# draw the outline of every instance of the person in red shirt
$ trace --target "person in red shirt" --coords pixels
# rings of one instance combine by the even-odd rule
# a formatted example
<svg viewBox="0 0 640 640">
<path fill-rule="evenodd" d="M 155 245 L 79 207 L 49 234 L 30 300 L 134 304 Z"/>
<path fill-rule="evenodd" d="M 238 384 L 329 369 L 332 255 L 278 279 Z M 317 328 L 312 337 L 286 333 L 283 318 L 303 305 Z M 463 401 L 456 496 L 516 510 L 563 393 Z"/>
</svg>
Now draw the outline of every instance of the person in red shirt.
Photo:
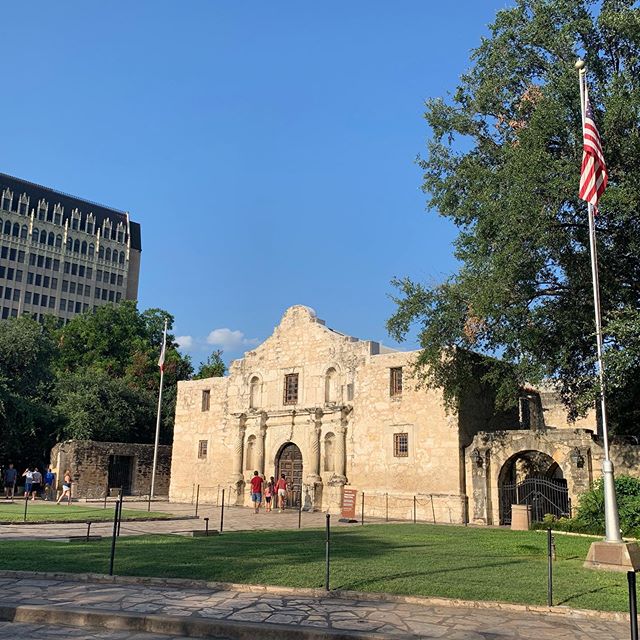
<svg viewBox="0 0 640 640">
<path fill-rule="evenodd" d="M 276 489 L 277 494 L 280 513 L 285 509 L 286 498 L 287 484 L 286 478 L 284 472 L 277 481 L 275 489 Z"/>
<path fill-rule="evenodd" d="M 258 471 L 256 470 L 250 482 L 251 488 L 251 499 L 254 505 L 254 512 L 258 514 L 262 499 L 262 490 L 263 478 L 260 476 Z"/>
</svg>

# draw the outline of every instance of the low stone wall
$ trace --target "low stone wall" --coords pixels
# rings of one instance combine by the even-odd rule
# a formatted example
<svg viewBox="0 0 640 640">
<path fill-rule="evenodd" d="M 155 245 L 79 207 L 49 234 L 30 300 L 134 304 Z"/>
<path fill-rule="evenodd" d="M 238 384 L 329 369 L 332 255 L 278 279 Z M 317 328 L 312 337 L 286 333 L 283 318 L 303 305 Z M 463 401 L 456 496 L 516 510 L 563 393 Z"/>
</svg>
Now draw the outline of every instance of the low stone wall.
<svg viewBox="0 0 640 640">
<path fill-rule="evenodd" d="M 70 469 L 73 479 L 72 494 L 74 498 L 102 498 L 110 485 L 113 490 L 124 484 L 130 485 L 126 495 L 147 495 L 150 491 L 154 446 L 145 444 L 122 443 L 71 440 L 56 445 L 51 452 L 51 467 L 56 474 L 57 486 L 60 490 L 65 469 Z M 159 497 L 168 495 L 170 478 L 171 458 L 171 446 L 160 445 L 158 449 L 158 455 L 154 494 Z M 120 456 L 126 477 L 109 477 L 110 464 L 115 456 Z"/>
</svg>

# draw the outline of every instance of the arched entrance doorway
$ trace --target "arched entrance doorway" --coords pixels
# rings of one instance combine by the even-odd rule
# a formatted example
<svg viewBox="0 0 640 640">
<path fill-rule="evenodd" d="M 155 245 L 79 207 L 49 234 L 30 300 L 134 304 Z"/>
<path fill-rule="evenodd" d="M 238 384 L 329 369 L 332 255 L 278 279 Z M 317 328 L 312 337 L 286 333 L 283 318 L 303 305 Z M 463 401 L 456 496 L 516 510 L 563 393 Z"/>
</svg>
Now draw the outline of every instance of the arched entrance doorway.
<svg viewBox="0 0 640 640">
<path fill-rule="evenodd" d="M 560 466 L 549 455 L 537 450 L 526 450 L 514 454 L 503 464 L 498 477 L 500 520 L 501 524 L 511 524 L 511 504 L 526 504 L 532 507 L 532 521 L 541 522 L 546 514 L 551 514 L 557 517 L 570 516 L 570 510 L 567 484 Z"/>
<path fill-rule="evenodd" d="M 281 474 L 285 474 L 289 488 L 289 492 L 287 496 L 287 506 L 292 506 L 299 507 L 302 496 L 303 461 L 301 452 L 297 445 L 289 441 L 282 446 L 276 458 L 276 478 L 280 478 Z"/>
</svg>

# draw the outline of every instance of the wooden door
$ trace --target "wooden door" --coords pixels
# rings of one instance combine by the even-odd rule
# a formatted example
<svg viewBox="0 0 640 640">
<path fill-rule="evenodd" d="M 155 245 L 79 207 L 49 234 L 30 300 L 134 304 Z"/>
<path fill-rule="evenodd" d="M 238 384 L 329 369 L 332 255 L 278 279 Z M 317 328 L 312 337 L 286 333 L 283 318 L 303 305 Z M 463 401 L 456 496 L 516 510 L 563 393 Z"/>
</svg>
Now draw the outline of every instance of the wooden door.
<svg viewBox="0 0 640 640">
<path fill-rule="evenodd" d="M 277 479 L 284 473 L 289 487 L 287 498 L 287 506 L 292 506 L 299 507 L 302 496 L 302 488 L 303 466 L 302 455 L 298 447 L 292 443 L 288 443 L 283 447 L 278 458 L 277 471 Z"/>
</svg>

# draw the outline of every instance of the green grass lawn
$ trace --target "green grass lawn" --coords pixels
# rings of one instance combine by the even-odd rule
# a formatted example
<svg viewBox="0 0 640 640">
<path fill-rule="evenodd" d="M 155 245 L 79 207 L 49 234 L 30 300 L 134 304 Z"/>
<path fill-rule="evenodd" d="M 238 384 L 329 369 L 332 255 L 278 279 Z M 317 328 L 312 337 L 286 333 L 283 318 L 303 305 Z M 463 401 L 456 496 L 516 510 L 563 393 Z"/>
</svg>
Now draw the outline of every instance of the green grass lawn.
<svg viewBox="0 0 640 640">
<path fill-rule="evenodd" d="M 331 588 L 375 592 L 537 604 L 546 604 L 547 584 L 546 537 L 545 533 L 442 526 L 404 524 L 400 525 L 371 525 L 331 531 Z M 174 577 L 296 587 L 324 587 L 324 530 L 271 531 L 237 532 L 205 538 L 187 538 L 172 536 L 121 537 L 117 544 L 115 571 L 119 575 Z M 625 611 L 627 606 L 626 575 L 582 569 L 591 539 L 556 535 L 557 559 L 554 563 L 554 603 L 579 608 Z M 45 541 L 2 541 L 0 569 L 107 573 L 110 543 L 108 539 L 95 543 L 60 543 Z"/>
<path fill-rule="evenodd" d="M 110 502 L 105 510 L 100 503 L 93 507 L 85 504 L 72 503 L 70 506 L 63 502 L 59 505 L 50 502 L 36 501 L 29 501 L 27 505 L 27 514 L 26 521 L 35 523 L 45 521 L 67 522 L 72 521 L 112 521 L 114 516 L 114 504 Z M 24 522 L 25 500 L 16 500 L 12 503 L 0 501 L 0 524 L 7 524 L 13 522 Z M 173 517 L 170 513 L 127 509 L 125 501 L 122 516 L 123 520 L 133 518 L 156 519 L 164 519 Z"/>
</svg>

